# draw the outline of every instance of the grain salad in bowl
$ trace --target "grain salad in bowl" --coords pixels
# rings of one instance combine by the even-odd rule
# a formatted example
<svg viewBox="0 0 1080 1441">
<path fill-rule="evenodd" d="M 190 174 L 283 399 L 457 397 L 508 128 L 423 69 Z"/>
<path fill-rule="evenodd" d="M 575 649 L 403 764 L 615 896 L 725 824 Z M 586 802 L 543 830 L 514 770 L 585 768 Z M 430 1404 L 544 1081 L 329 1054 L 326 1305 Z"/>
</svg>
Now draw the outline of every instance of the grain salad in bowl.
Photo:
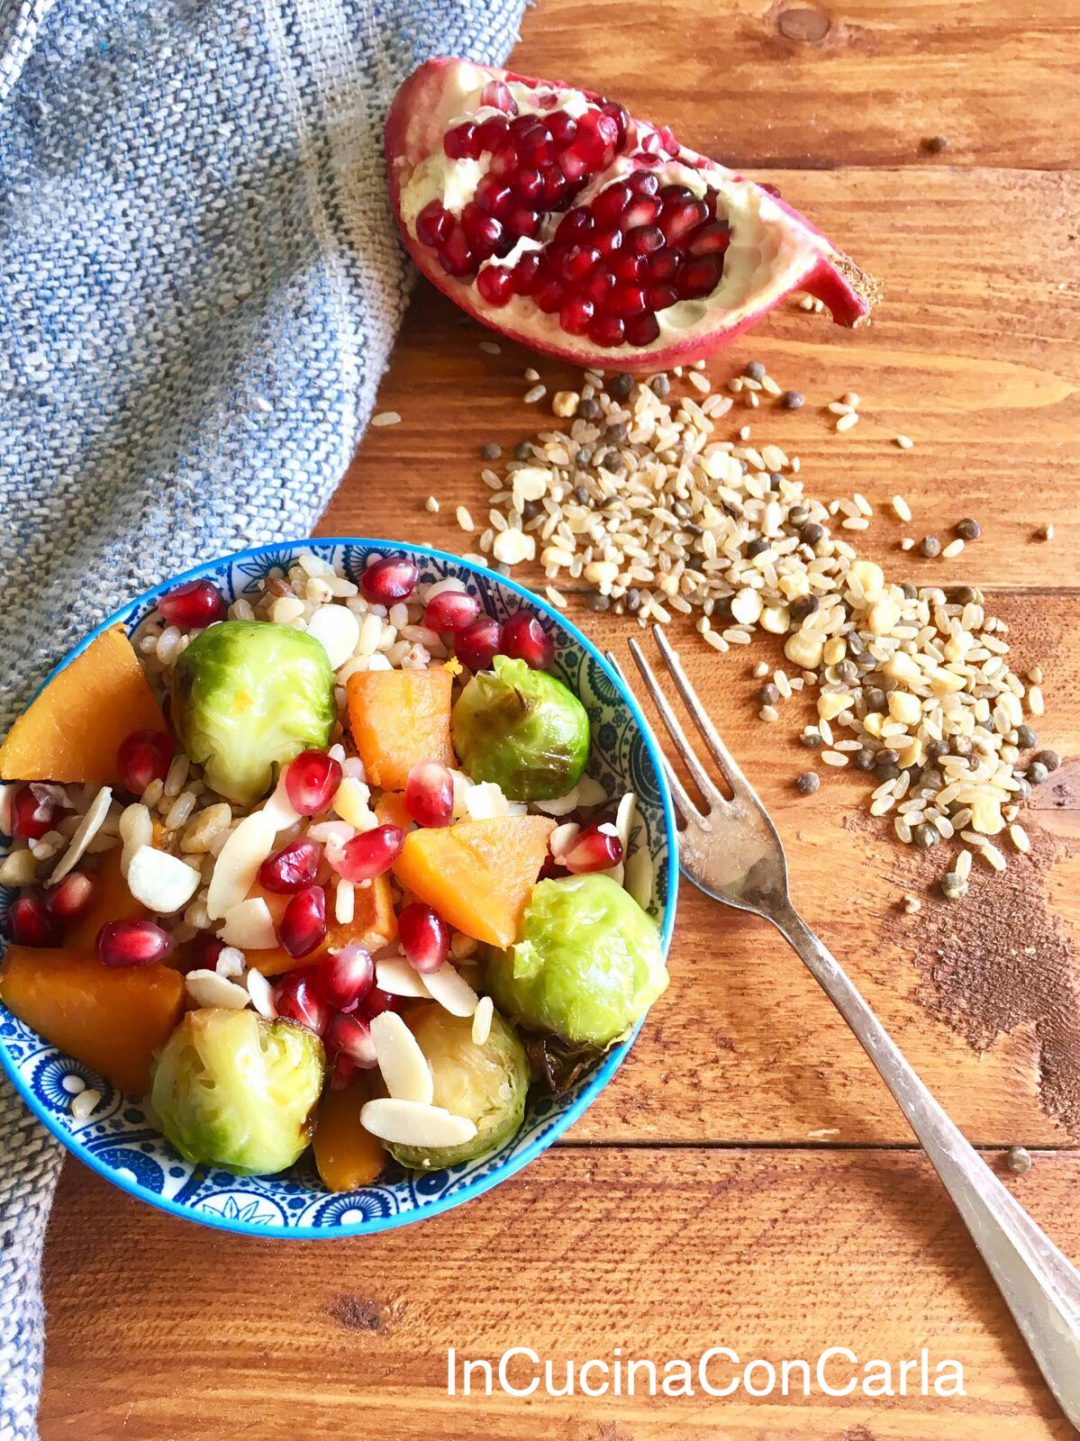
<svg viewBox="0 0 1080 1441">
<path fill-rule="evenodd" d="M 527 1160 L 603 1083 L 647 1008 L 664 990 L 671 876 L 670 811 L 655 752 L 617 678 L 567 625 L 513 584 L 439 554 L 360 542 L 313 542 L 228 559 L 147 597 L 98 632 L 47 683 L 0 747 L 0 830 L 12 839 L 0 865 L 7 901 L 0 983 L 0 1054 L 35 1110 L 100 1169 L 206 1218 L 316 1231 L 330 1192 L 362 1198 L 339 1225 L 400 1218 L 472 1193 Z"/>
</svg>

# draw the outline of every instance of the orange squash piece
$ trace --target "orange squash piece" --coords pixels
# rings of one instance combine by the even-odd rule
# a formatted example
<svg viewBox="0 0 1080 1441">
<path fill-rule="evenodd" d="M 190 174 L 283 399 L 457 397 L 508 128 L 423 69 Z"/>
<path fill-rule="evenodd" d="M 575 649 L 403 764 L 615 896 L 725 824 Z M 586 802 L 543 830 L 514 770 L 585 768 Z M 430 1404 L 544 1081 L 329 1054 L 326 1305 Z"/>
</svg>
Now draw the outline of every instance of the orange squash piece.
<svg viewBox="0 0 1080 1441">
<path fill-rule="evenodd" d="M 14 724 L 0 749 L 0 780 L 46 781 L 116 785 L 119 779 L 115 762 L 120 742 L 134 729 L 166 730 L 165 720 L 136 654 L 122 627 L 116 626 L 102 633 L 46 686 Z"/>
<path fill-rule="evenodd" d="M 405 797 L 403 792 L 384 792 L 374 806 L 374 813 L 381 825 L 392 824 L 397 826 L 406 833 L 415 828 L 415 823 L 405 807 Z"/>
<path fill-rule="evenodd" d="M 374 878 L 371 886 L 354 888 L 354 919 L 346 924 L 338 923 L 331 913 L 328 917 L 328 930 L 323 942 L 306 956 L 294 960 L 282 947 L 246 952 L 249 967 L 267 976 L 276 976 L 290 970 L 315 965 L 331 950 L 339 950 L 350 943 L 358 942 L 374 953 L 396 938 L 397 924 L 388 875 Z M 267 892 L 257 885 L 250 894 L 264 898 L 277 925 L 290 897 Z M 332 906 L 332 896 L 328 893 L 328 905 Z"/>
<path fill-rule="evenodd" d="M 316 1128 L 312 1144 L 317 1170 L 327 1189 L 333 1192 L 348 1192 L 373 1183 L 385 1167 L 387 1156 L 381 1142 L 362 1127 L 359 1118 L 360 1108 L 374 1094 L 369 1072 L 356 1077 L 340 1090 L 326 1089 L 318 1107 Z"/>
<path fill-rule="evenodd" d="M 401 886 L 436 909 L 449 924 L 475 939 L 503 948 L 516 941 L 525 905 L 544 861 L 555 822 L 543 816 L 523 815 L 481 820 L 464 820 L 444 829 L 418 829 L 408 834 L 394 868 Z"/>
<path fill-rule="evenodd" d="M 9 1010 L 57 1047 L 104 1076 L 128 1094 L 139 1097 L 148 1092 L 153 1054 L 164 1044 L 181 1017 L 184 1006 L 184 980 L 178 972 L 160 964 L 138 967 L 105 967 L 91 954 L 8 945 L 0 969 L 0 997 Z"/>
<path fill-rule="evenodd" d="M 64 933 L 65 949 L 75 952 L 93 953 L 98 932 L 107 921 L 122 919 L 137 919 L 147 915 L 146 908 L 133 897 L 120 870 L 121 847 L 117 846 L 100 856 L 100 863 L 93 874 L 94 889 L 89 910 Z"/>
<path fill-rule="evenodd" d="M 428 671 L 406 670 L 358 672 L 347 682 L 348 725 L 370 783 L 388 790 L 404 790 L 411 767 L 428 759 L 449 766 L 455 765 L 450 733 L 452 676 L 439 666 Z"/>
</svg>

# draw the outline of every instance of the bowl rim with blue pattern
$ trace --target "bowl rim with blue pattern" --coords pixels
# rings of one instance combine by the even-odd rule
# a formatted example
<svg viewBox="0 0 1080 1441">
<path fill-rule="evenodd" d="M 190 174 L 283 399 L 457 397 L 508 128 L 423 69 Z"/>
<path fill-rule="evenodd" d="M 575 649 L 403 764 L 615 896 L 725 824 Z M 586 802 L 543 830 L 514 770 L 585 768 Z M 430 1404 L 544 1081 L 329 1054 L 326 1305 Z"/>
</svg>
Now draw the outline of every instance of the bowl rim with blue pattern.
<svg viewBox="0 0 1080 1441">
<path fill-rule="evenodd" d="M 623 1062 L 645 1018 L 563 1097 L 532 1100 L 523 1128 L 502 1149 L 477 1161 L 430 1174 L 408 1173 L 349 1194 L 318 1190 L 288 1173 L 265 1177 L 240 1177 L 222 1169 L 191 1166 L 176 1154 L 136 1103 L 13 1017 L 0 1002 L 0 1062 L 27 1106 L 68 1151 L 122 1190 L 173 1215 L 229 1232 L 303 1239 L 376 1233 L 434 1216 L 483 1194 L 519 1171 L 562 1135 L 599 1095 Z M 651 774 L 637 776 L 652 788 L 646 829 L 654 862 L 654 901 L 659 895 L 661 943 L 666 962 L 675 919 L 678 879 L 676 818 L 658 745 L 633 693 L 593 643 L 546 599 L 513 580 L 447 552 L 416 544 L 363 537 L 317 537 L 261 545 L 206 561 L 149 589 L 107 617 L 71 649 L 43 681 L 39 691 L 108 628 L 120 624 L 131 635 L 165 593 L 193 579 L 214 579 L 231 601 L 276 566 L 286 566 L 305 550 L 342 567 L 356 579 L 370 553 L 408 555 L 424 571 L 460 575 L 489 608 L 497 596 L 504 615 L 526 604 L 554 627 L 558 661 L 578 656 L 628 716 L 629 745 L 639 744 Z M 88 1119 L 78 1122 L 71 1114 L 71 1076 L 101 1089 L 103 1100 Z"/>
</svg>

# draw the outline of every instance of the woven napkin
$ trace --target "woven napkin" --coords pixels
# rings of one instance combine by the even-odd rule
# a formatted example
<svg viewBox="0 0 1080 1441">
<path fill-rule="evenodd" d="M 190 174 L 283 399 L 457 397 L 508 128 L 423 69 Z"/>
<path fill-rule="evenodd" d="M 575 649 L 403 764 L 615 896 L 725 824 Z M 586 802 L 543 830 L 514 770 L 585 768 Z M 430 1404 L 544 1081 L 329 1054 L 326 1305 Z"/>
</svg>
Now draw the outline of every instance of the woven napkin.
<svg viewBox="0 0 1080 1441">
<path fill-rule="evenodd" d="M 308 534 L 346 468 L 367 419 L 407 297 L 408 275 L 387 203 L 381 129 L 389 98 L 404 75 L 433 53 L 501 61 L 515 41 L 523 0 L 54 0 L 0 0 L 0 658 L 6 683 L 0 701 L 0 735 L 63 651 L 124 599 L 200 560 L 245 546 Z M 44 1229 L 62 1152 L 0 1077 L 0 1441 L 34 1437 L 44 1341 L 39 1269 Z"/>
</svg>

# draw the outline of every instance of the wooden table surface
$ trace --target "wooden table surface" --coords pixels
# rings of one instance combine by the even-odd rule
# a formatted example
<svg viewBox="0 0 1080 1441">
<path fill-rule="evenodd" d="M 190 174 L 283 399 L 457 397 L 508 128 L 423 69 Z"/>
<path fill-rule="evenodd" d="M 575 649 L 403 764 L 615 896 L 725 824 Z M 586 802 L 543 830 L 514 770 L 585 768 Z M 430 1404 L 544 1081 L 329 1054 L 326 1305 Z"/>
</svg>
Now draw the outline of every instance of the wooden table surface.
<svg viewBox="0 0 1080 1441">
<path fill-rule="evenodd" d="M 48 1357 L 41 1421 L 43 1441 L 365 1438 L 559 1438 L 566 1441 L 790 1441 L 1048 1440 L 1073 1434 L 1044 1388 L 970 1242 L 860 1050 L 793 956 L 760 922 L 717 910 L 684 886 L 669 989 L 617 1079 L 562 1143 L 490 1195 L 417 1228 L 340 1243 L 262 1243 L 187 1226 L 126 1198 L 72 1163 L 66 1166 L 46 1246 Z M 901 555 L 895 521 L 877 519 L 866 544 L 896 577 L 987 586 L 1023 661 L 1044 663 L 1048 709 L 1040 740 L 1074 756 L 1080 748 L 1080 513 L 1075 455 L 1080 425 L 1080 183 L 1080 10 L 1063 0 L 1036 7 L 1013 0 L 848 0 L 831 8 L 809 0 L 543 1 L 525 20 L 518 67 L 596 85 L 642 113 L 668 119 L 689 144 L 768 178 L 885 283 L 887 299 L 873 328 L 853 335 L 787 310 L 709 366 L 719 384 L 755 355 L 810 401 L 799 415 L 770 412 L 767 436 L 798 450 L 815 494 L 862 492 L 881 510 L 900 491 L 917 514 L 912 533 L 943 532 L 962 514 L 982 520 L 984 537 L 951 564 Z M 1080 975 L 1075 947 L 1080 916 L 1080 764 L 1065 767 L 1031 812 L 1037 852 L 951 910 L 929 899 L 917 917 L 900 913 L 898 893 L 926 887 L 932 867 L 860 817 L 858 780 L 833 776 L 810 802 L 792 793 L 798 723 L 759 724 L 747 659 L 686 646 L 720 726 L 769 803 L 787 844 L 799 900 L 963 1130 L 999 1164 L 1001 1148 L 1022 1143 L 1034 1151 L 1034 1169 L 1011 1184 L 1068 1253 L 1080 1258 Z M 369 433 L 320 529 L 463 546 L 452 505 L 481 501 L 477 447 L 488 438 L 510 445 L 545 422 L 522 403 L 524 352 L 490 355 L 444 301 L 420 287 L 379 402 L 403 424 Z M 966 1397 L 534 1400 L 446 1398 L 446 1346 L 486 1358 L 523 1344 L 559 1361 L 609 1355 L 692 1356 L 714 1343 L 776 1361 L 849 1345 L 861 1358 L 952 1357 L 965 1365 Z M 849 388 L 861 393 L 863 424 L 835 438 L 819 407 Z M 607 645 L 622 646 L 625 624 L 599 621 L 576 596 L 572 613 Z M 452 503 L 436 518 L 422 508 L 430 491 Z M 917 442 L 906 454 L 889 444 L 902 431 Z M 933 134 L 948 138 L 942 154 L 921 147 Z"/>
</svg>

